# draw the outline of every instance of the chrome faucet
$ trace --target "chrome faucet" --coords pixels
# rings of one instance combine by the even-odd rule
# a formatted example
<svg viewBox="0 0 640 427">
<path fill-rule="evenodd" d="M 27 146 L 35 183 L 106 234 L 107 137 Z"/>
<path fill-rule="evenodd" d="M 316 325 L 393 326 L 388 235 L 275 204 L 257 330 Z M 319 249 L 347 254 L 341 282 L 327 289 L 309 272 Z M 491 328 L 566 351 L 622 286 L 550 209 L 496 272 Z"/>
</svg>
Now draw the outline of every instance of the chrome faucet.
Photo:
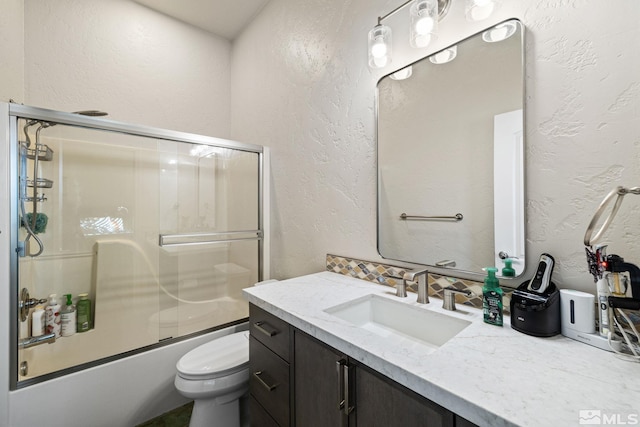
<svg viewBox="0 0 640 427">
<path fill-rule="evenodd" d="M 55 333 L 46 334 L 39 336 L 35 336 L 26 338 L 19 341 L 18 345 L 19 349 L 24 349 L 43 344 L 48 343 L 55 343 L 56 339 Z"/>
<path fill-rule="evenodd" d="M 403 277 L 405 284 L 407 281 L 412 282 L 417 282 L 418 286 L 418 292 L 417 303 L 424 304 L 429 303 L 428 288 L 428 269 L 419 269 L 421 270 L 406 271 Z"/>
<path fill-rule="evenodd" d="M 471 298 L 474 294 L 469 290 L 461 290 L 450 286 L 443 289 L 443 307 L 445 310 L 456 311 L 455 293 L 461 293 Z"/>
</svg>

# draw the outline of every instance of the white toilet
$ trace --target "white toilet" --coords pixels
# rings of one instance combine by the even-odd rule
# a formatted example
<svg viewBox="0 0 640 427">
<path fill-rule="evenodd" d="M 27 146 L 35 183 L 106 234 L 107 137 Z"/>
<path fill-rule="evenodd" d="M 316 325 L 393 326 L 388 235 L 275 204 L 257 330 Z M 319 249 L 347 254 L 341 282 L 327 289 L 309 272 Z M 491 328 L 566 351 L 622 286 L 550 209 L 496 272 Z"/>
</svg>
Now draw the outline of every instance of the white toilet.
<svg viewBox="0 0 640 427">
<path fill-rule="evenodd" d="M 224 336 L 199 346 L 184 355 L 178 362 L 176 366 L 178 371 L 175 378 L 175 388 L 185 397 L 195 399 L 189 427 L 240 427 L 240 410 L 239 399 L 248 392 L 249 384 L 249 331 L 244 331 Z"/>
</svg>

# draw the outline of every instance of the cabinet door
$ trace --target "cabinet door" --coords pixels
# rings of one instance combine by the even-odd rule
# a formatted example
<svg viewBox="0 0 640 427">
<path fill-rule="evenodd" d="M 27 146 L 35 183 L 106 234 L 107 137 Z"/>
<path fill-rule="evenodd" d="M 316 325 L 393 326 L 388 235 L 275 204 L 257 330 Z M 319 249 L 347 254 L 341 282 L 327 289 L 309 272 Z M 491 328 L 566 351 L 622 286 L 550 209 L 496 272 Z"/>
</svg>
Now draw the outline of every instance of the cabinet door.
<svg viewBox="0 0 640 427">
<path fill-rule="evenodd" d="M 363 427 L 454 427 L 454 417 L 453 413 L 406 388 L 388 379 L 384 379 L 381 375 L 358 363 L 355 368 L 355 401 L 357 425 Z"/>
<path fill-rule="evenodd" d="M 340 403 L 343 398 L 343 394 L 341 381 L 342 363 L 346 362 L 346 358 L 341 354 L 303 333 L 296 330 L 294 334 L 294 360 L 295 414 L 296 426 L 307 427 L 331 427 L 344 425 L 346 420 L 340 407 Z"/>
</svg>

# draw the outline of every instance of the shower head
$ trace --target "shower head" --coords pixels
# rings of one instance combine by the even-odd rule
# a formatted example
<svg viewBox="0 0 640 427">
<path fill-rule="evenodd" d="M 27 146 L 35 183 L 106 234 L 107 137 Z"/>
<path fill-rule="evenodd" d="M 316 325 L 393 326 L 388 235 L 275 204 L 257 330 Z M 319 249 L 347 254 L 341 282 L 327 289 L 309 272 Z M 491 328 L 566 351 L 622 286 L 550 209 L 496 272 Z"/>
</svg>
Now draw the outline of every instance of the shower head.
<svg viewBox="0 0 640 427">
<path fill-rule="evenodd" d="M 97 110 L 85 110 L 81 111 L 77 111 L 72 113 L 76 114 L 93 117 L 99 117 L 108 115 L 108 113 L 106 112 L 101 111 Z"/>
</svg>

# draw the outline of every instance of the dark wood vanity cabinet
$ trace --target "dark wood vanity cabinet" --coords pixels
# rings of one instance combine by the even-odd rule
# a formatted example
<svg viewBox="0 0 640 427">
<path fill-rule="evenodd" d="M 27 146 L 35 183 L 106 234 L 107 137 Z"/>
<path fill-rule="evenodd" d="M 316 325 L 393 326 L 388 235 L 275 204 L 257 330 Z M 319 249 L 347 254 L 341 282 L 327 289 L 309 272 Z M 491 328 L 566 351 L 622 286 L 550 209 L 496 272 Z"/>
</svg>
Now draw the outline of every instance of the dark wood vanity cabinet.
<svg viewBox="0 0 640 427">
<path fill-rule="evenodd" d="M 349 397 L 344 394 L 349 391 L 344 388 L 349 385 L 344 376 L 348 372 L 347 359 L 343 354 L 299 331 L 294 329 L 294 358 L 295 364 L 294 377 L 295 425 L 309 427 L 342 426 L 349 425 L 347 411 L 345 407 Z M 351 423 L 353 426 L 353 415 L 351 415 Z"/>
<path fill-rule="evenodd" d="M 251 333 L 250 359 L 251 371 L 250 389 L 251 393 L 250 410 L 251 425 L 257 427 L 276 425 L 306 427 L 376 427 L 449 427 L 460 426 L 469 427 L 474 425 L 455 414 L 358 362 L 316 339 L 278 319 L 275 323 L 269 316 L 273 316 L 252 305 L 250 311 Z M 272 338 L 255 326 L 255 322 L 265 322 L 267 331 L 273 328 L 281 332 L 286 324 L 287 332 L 288 351 L 284 351 L 285 358 L 276 355 L 264 342 Z M 274 356 L 287 365 L 288 378 L 284 378 L 284 372 L 278 373 L 278 364 L 271 360 Z M 283 409 L 282 404 L 290 406 Z"/>
<path fill-rule="evenodd" d="M 394 427 L 454 427 L 453 413 L 387 378 L 321 342 L 297 330 L 294 330 L 295 390 L 295 414 L 296 426 L 313 427 L 335 426 Z"/>
<path fill-rule="evenodd" d="M 291 328 L 289 324 L 254 305 L 250 305 L 250 341 L 249 345 L 250 359 L 250 375 L 249 384 L 250 396 L 249 405 L 251 427 L 257 427 L 274 426 L 287 427 L 291 425 L 292 394 L 290 353 L 292 349 L 292 339 Z"/>
<path fill-rule="evenodd" d="M 446 409 L 440 406 L 362 365 L 355 364 L 355 406 L 357 410 L 356 417 L 358 426 L 413 426 L 454 427 L 454 414 Z"/>
</svg>

